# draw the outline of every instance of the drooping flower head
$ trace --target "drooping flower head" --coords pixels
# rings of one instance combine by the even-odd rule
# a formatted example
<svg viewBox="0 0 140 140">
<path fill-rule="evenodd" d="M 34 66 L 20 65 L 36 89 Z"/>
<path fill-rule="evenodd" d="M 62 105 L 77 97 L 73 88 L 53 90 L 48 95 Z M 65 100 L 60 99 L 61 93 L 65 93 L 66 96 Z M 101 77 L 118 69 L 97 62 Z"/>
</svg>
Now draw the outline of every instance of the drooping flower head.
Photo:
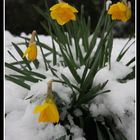
<svg viewBox="0 0 140 140">
<path fill-rule="evenodd" d="M 36 31 L 33 31 L 32 34 L 31 38 L 29 42 L 28 48 L 26 50 L 23 55 L 23 59 L 27 54 L 28 56 L 28 60 L 30 61 L 34 61 L 37 57 L 37 48 L 35 40 Z"/>
<path fill-rule="evenodd" d="M 60 3 L 56 4 L 50 8 L 51 13 L 50 14 L 52 19 L 56 20 L 59 25 L 63 25 L 67 23 L 71 20 L 75 21 L 76 19 L 75 13 L 79 12 L 78 11 L 77 9 L 67 3 L 63 2 L 58 2 Z"/>
<path fill-rule="evenodd" d="M 52 91 L 52 81 L 49 81 L 48 84 L 48 94 L 45 101 L 42 105 L 37 105 L 34 110 L 34 113 L 40 113 L 40 115 L 38 121 L 39 122 L 43 122 L 58 123 L 59 121 L 59 117 L 60 119 L 59 113 L 57 107 L 53 98 Z"/>
<path fill-rule="evenodd" d="M 112 4 L 109 9 L 108 11 L 108 15 L 109 13 L 112 17 L 112 20 L 121 20 L 123 22 L 127 22 L 131 17 L 131 4 L 128 0 L 128 2 L 125 0 L 121 2 L 117 2 L 116 4 Z"/>
</svg>

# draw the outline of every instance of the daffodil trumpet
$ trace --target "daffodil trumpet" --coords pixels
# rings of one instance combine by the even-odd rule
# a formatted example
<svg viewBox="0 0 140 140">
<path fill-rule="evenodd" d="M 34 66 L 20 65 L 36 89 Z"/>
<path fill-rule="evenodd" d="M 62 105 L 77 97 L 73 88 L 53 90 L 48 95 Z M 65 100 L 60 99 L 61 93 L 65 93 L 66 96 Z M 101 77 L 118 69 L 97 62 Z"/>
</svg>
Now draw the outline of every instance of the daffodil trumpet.
<svg viewBox="0 0 140 140">
<path fill-rule="evenodd" d="M 23 59 L 27 54 L 28 56 L 28 60 L 30 61 L 34 61 L 37 57 L 37 48 L 35 39 L 36 33 L 37 35 L 36 31 L 33 31 L 32 34 L 31 38 L 29 42 L 29 44 L 23 55 Z"/>
<path fill-rule="evenodd" d="M 42 105 L 37 105 L 34 110 L 34 113 L 40 113 L 40 115 L 38 121 L 39 122 L 45 122 L 54 123 L 58 123 L 59 121 L 59 117 L 60 119 L 59 113 L 57 107 L 53 98 L 52 89 L 52 80 L 48 82 L 48 92 L 47 92 L 48 94 L 45 101 Z"/>
</svg>

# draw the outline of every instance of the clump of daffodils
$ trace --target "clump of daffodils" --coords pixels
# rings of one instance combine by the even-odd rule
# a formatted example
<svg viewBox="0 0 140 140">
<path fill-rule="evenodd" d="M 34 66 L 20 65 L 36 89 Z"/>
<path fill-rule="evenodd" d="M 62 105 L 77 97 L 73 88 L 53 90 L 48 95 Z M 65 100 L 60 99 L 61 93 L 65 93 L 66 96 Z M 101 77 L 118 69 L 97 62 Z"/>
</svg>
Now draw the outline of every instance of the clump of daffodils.
<svg viewBox="0 0 140 140">
<path fill-rule="evenodd" d="M 35 38 L 36 34 L 37 34 L 35 30 L 32 32 L 32 34 L 31 39 L 30 39 L 28 47 L 24 53 L 23 55 L 23 59 L 27 54 L 28 56 L 28 60 L 30 61 L 34 61 L 37 57 L 37 48 Z"/>
<path fill-rule="evenodd" d="M 131 17 L 131 4 L 129 0 L 128 2 L 125 0 L 123 1 L 115 3 L 117 4 L 112 4 L 109 9 L 108 11 L 108 15 L 109 13 L 112 17 L 112 20 L 119 20 L 123 22 L 127 22 Z"/>
<path fill-rule="evenodd" d="M 57 107 L 53 98 L 52 89 L 52 81 L 51 79 L 48 83 L 48 92 L 45 102 L 41 105 L 37 105 L 34 110 L 34 113 L 40 113 L 40 115 L 38 121 L 39 122 L 43 122 L 58 123 L 59 121 L 59 117 L 60 119 L 59 113 Z"/>
<path fill-rule="evenodd" d="M 77 9 L 67 3 L 66 3 L 62 1 L 61 1 L 57 4 L 53 5 L 50 9 L 51 13 L 50 14 L 52 19 L 56 20 L 59 25 L 63 25 L 67 23 L 71 20 L 75 21 L 76 19 L 75 13 L 79 12 L 78 11 Z"/>
</svg>

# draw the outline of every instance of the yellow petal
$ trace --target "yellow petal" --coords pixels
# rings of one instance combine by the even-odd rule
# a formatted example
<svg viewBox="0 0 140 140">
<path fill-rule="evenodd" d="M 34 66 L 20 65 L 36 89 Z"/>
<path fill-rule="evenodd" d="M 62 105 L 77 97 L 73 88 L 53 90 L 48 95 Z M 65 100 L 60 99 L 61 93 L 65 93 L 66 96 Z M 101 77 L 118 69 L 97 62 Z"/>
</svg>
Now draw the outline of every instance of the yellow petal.
<svg viewBox="0 0 140 140">
<path fill-rule="evenodd" d="M 50 11 L 52 11 L 60 7 L 62 5 L 59 3 L 57 4 L 56 4 L 50 8 Z"/>
<path fill-rule="evenodd" d="M 34 114 L 35 113 L 41 112 L 43 108 L 42 105 L 37 105 L 34 110 Z"/>
<path fill-rule="evenodd" d="M 23 56 L 23 58 L 30 52 L 31 48 L 29 46 L 24 53 Z"/>
<path fill-rule="evenodd" d="M 52 19 L 56 19 L 58 16 L 58 12 L 54 11 L 50 11 L 52 12 L 50 14 Z"/>
<path fill-rule="evenodd" d="M 48 121 L 47 114 L 47 113 L 44 109 L 40 114 L 38 121 L 39 122 L 47 122 Z"/>
<path fill-rule="evenodd" d="M 34 113 L 37 113 L 43 111 L 46 107 L 47 109 L 48 104 L 46 103 L 42 104 L 44 105 L 37 105 L 34 110 Z"/>
<path fill-rule="evenodd" d="M 56 20 L 57 21 L 59 25 L 64 25 L 67 21 L 65 19 L 65 21 L 58 17 Z"/>
<path fill-rule="evenodd" d="M 58 124 L 59 119 L 59 115 L 58 110 L 55 104 L 52 104 L 51 108 L 52 112 L 53 115 L 54 113 L 54 122 L 57 122 Z"/>
<path fill-rule="evenodd" d="M 71 19 L 74 21 L 76 20 L 76 16 L 73 14 Z"/>
<path fill-rule="evenodd" d="M 127 11 L 126 15 L 127 13 L 127 18 L 130 19 L 132 14 L 130 7 L 129 9 L 128 7 Z"/>
<path fill-rule="evenodd" d="M 72 6 L 70 4 L 68 8 L 69 8 L 73 11 L 71 12 L 78 13 L 78 10 Z"/>
<path fill-rule="evenodd" d="M 37 47 L 35 41 L 34 43 L 30 43 L 29 48 L 30 46 L 30 51 L 28 53 L 28 60 L 30 61 L 34 61 L 37 57 Z"/>
<path fill-rule="evenodd" d="M 127 6 L 122 2 L 117 2 L 117 4 L 116 4 L 121 11 L 124 12 L 127 10 Z"/>
</svg>

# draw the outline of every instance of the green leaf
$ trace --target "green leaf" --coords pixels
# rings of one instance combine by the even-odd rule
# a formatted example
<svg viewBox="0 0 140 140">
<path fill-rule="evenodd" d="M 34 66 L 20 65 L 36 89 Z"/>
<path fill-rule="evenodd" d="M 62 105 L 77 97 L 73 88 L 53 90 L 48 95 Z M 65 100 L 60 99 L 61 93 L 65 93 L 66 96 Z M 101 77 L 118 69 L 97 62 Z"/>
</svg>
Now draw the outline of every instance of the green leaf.
<svg viewBox="0 0 140 140">
<path fill-rule="evenodd" d="M 71 85 L 70 86 L 75 89 L 79 92 L 81 92 L 81 90 L 76 86 L 71 83 L 70 82 Z M 67 82 L 60 80 L 53 80 L 53 82 L 58 82 L 59 83 L 66 84 L 67 86 Z"/>
<path fill-rule="evenodd" d="M 26 75 L 26 72 L 25 72 L 19 68 L 16 67 L 11 64 L 9 64 L 6 62 L 5 61 L 5 66 L 8 68 L 13 70 L 19 73 Z"/>
<path fill-rule="evenodd" d="M 97 130 L 96 128 L 97 132 L 97 134 L 98 140 L 105 140 L 102 134 L 102 132 L 99 127 L 96 121 L 95 122 Z"/>
<path fill-rule="evenodd" d="M 56 65 L 57 61 L 56 50 L 54 43 L 53 37 L 52 39 L 52 43 L 54 52 L 53 50 L 53 65 Z"/>
<path fill-rule="evenodd" d="M 26 65 L 29 69 L 29 70 L 33 70 L 32 69 L 30 65 L 29 62 L 26 58 L 25 56 L 23 59 L 23 53 L 21 49 L 14 43 L 12 42 L 13 45 L 16 50 L 22 59 L 25 63 Z"/>
<path fill-rule="evenodd" d="M 92 51 L 96 43 L 96 42 L 98 35 L 99 30 L 100 31 L 102 24 L 103 26 L 105 15 L 104 17 L 105 11 L 105 4 L 104 4 L 102 12 L 99 19 L 98 23 L 96 27 L 92 38 L 90 44 L 89 49 L 84 59 L 85 59 L 86 62 L 90 57 Z"/>
<path fill-rule="evenodd" d="M 107 49 L 109 52 L 107 53 L 109 53 L 107 57 L 106 55 L 106 60 L 108 57 L 109 67 L 109 71 L 111 68 L 111 56 L 113 44 L 113 35 L 112 31 L 111 31 L 108 37 L 107 44 Z M 105 54 L 107 54 L 106 52 Z M 104 64 L 104 66 L 105 66 L 105 65 Z"/>
<path fill-rule="evenodd" d="M 110 92 L 110 90 L 106 90 L 104 91 L 103 91 L 99 93 L 94 93 L 90 94 L 92 93 L 88 93 L 84 95 L 82 96 L 84 97 L 79 98 L 79 99 L 76 104 L 76 106 L 78 106 L 82 104 L 86 104 L 90 101 L 92 100 L 97 96 L 104 93 Z"/>
<path fill-rule="evenodd" d="M 19 63 L 22 64 L 24 64 L 24 61 L 19 61 L 17 62 L 12 62 L 8 64 L 13 65 L 19 65 Z"/>
<path fill-rule="evenodd" d="M 108 134 L 109 138 L 109 140 L 115 140 L 112 134 L 111 133 L 109 128 L 104 125 L 104 127 L 106 130 Z"/>
<path fill-rule="evenodd" d="M 128 66 L 131 64 L 135 61 L 135 57 L 134 57 L 125 65 Z"/>
<path fill-rule="evenodd" d="M 47 72 L 48 68 L 46 62 L 46 60 L 42 47 L 40 45 L 40 48 L 44 62 L 46 70 Z M 39 35 L 36 35 L 37 41 L 40 42 L 38 36 Z"/>
<path fill-rule="evenodd" d="M 39 62 L 36 58 L 33 62 L 33 64 L 34 64 L 36 69 L 38 69 L 39 65 Z"/>
<path fill-rule="evenodd" d="M 37 6 L 33 4 L 34 5 L 32 5 L 35 10 L 42 16 L 47 20 L 48 18 L 48 14 L 45 13 L 42 9 Z"/>
<path fill-rule="evenodd" d="M 97 73 L 98 68 L 99 54 L 100 53 L 98 53 L 92 66 L 90 70 L 83 83 L 82 85 L 81 83 L 81 86 L 83 93 L 89 88 L 89 86 L 93 85 L 92 84 L 92 82 L 96 73 Z M 87 69 L 87 68 L 86 67 L 86 69 Z"/>
<path fill-rule="evenodd" d="M 9 75 L 11 76 L 19 79 L 25 81 L 30 81 L 35 83 L 39 81 L 40 80 L 33 77 L 29 76 L 31 77 L 27 76 L 15 75 Z"/>
<path fill-rule="evenodd" d="M 123 57 L 129 49 L 135 42 L 134 40 L 126 49 L 125 51 L 124 48 L 126 47 L 125 45 L 119 54 L 116 60 L 117 61 L 119 62 Z"/>
<path fill-rule="evenodd" d="M 17 61 L 15 62 L 22 67 L 20 68 L 26 69 L 25 66 L 21 65 L 25 63 L 22 61 L 22 63 L 18 61 L 10 51 L 8 51 L 8 52 L 13 59 Z"/>
<path fill-rule="evenodd" d="M 20 80 L 7 75 L 5 75 L 5 77 L 6 79 L 15 83 L 18 85 L 19 85 L 29 90 L 30 90 L 30 86 L 22 81 Z"/>
<path fill-rule="evenodd" d="M 46 76 L 37 72 L 31 71 L 27 71 L 28 74 L 36 76 L 41 78 L 46 79 Z"/>
<path fill-rule="evenodd" d="M 74 93 L 73 88 L 69 80 L 65 75 L 61 74 L 61 76 L 63 79 L 72 90 Z"/>
<path fill-rule="evenodd" d="M 64 60 L 69 68 L 69 69 L 71 72 L 76 81 L 79 83 L 81 80 L 74 67 L 73 63 L 71 62 L 63 51 L 60 45 L 60 49 L 63 56 Z"/>
<path fill-rule="evenodd" d="M 47 77 L 44 75 L 36 72 L 25 70 L 23 70 L 12 65 L 7 63 L 6 61 L 5 64 L 6 67 L 11 69 L 19 73 L 24 75 L 29 76 L 33 75 L 38 77 L 41 78 L 45 79 Z"/>
<path fill-rule="evenodd" d="M 54 51 L 53 49 L 46 44 L 43 43 L 39 41 L 36 41 L 36 44 L 49 51 L 52 53 L 54 53 Z M 55 52 L 57 55 L 61 55 L 57 52 Z"/>
</svg>

